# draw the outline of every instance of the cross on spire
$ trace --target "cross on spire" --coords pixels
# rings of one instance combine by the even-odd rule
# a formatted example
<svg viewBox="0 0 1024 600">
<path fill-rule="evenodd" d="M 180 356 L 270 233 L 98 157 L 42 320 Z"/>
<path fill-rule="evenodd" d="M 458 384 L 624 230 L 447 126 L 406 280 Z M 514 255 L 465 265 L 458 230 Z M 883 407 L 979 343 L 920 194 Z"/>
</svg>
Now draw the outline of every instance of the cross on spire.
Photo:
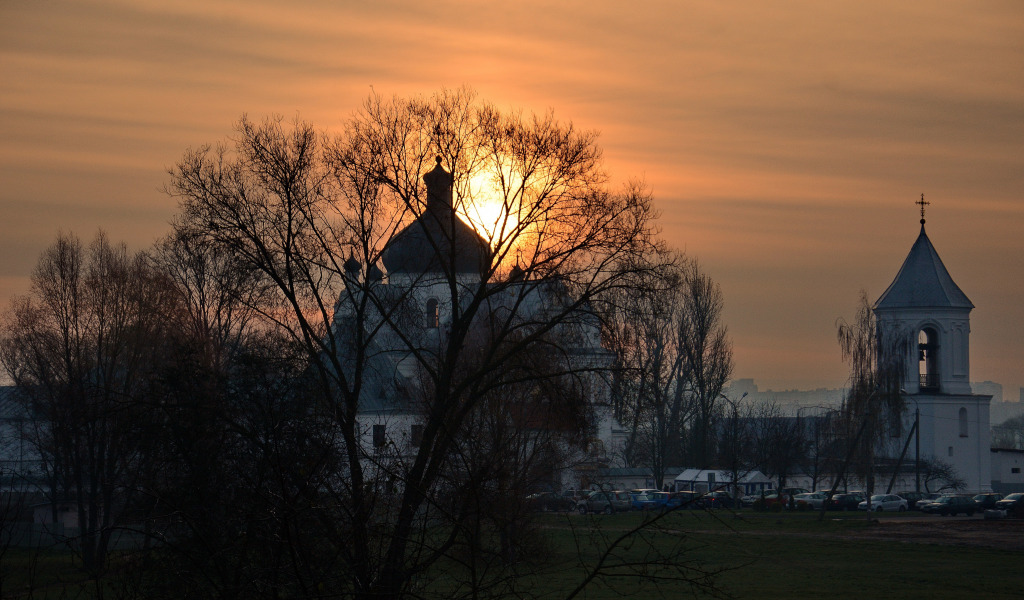
<svg viewBox="0 0 1024 600">
<path fill-rule="evenodd" d="M 923 226 L 925 223 L 925 206 L 930 205 L 930 202 L 925 201 L 923 192 L 919 201 L 914 203 L 920 205 L 921 218 L 920 222 Z"/>
</svg>

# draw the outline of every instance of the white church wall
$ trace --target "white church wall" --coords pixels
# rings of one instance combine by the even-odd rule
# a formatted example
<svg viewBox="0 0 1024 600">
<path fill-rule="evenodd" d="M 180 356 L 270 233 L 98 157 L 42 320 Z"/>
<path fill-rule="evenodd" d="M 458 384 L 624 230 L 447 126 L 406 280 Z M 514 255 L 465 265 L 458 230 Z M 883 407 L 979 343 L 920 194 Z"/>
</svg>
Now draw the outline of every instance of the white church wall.
<svg viewBox="0 0 1024 600">
<path fill-rule="evenodd" d="M 952 466 L 965 481 L 969 492 L 983 492 L 991 490 L 992 468 L 988 455 L 991 445 L 991 432 L 988 426 L 989 398 L 985 396 L 908 396 L 903 430 L 908 432 L 913 424 L 915 406 L 920 406 L 920 459 L 925 460 L 936 459 Z M 915 447 L 912 441 L 906 459 L 912 461 Z M 960 409 L 965 410 L 964 419 L 961 419 Z"/>
</svg>

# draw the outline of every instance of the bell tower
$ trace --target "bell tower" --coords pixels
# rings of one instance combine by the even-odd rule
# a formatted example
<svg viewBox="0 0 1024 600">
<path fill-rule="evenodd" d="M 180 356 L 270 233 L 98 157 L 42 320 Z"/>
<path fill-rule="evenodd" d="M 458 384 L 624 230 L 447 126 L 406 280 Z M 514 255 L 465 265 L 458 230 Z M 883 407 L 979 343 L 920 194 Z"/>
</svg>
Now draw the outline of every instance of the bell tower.
<svg viewBox="0 0 1024 600">
<path fill-rule="evenodd" d="M 894 280 L 874 305 L 874 311 L 879 325 L 889 332 L 912 336 L 916 343 L 910 343 L 912 356 L 908 357 L 903 389 L 909 393 L 970 394 L 969 361 L 969 315 L 974 306 L 952 279 L 925 232 L 924 208 L 927 204 L 923 197 L 918 203 L 921 207 L 921 227 L 919 235 Z"/>
<path fill-rule="evenodd" d="M 906 336 L 910 341 L 903 384 L 911 424 L 919 413 L 918 432 L 922 459 L 937 459 L 952 465 L 966 481 L 969 490 L 986 491 L 991 489 L 989 405 L 991 396 L 972 394 L 970 383 L 970 313 L 974 306 L 947 271 L 925 231 L 925 202 L 923 194 L 919 204 L 921 214 L 919 234 L 895 278 L 873 307 L 878 327 L 890 335 Z"/>
</svg>

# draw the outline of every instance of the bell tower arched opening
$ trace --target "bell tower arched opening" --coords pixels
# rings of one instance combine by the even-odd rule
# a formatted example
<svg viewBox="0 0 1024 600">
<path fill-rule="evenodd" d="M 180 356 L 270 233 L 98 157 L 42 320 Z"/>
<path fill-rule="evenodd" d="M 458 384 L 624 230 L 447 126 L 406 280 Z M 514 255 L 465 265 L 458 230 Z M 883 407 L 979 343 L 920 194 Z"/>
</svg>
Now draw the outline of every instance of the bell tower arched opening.
<svg viewBox="0 0 1024 600">
<path fill-rule="evenodd" d="M 939 348 L 937 331 L 930 327 L 925 327 L 918 332 L 918 342 L 920 389 L 924 392 L 937 392 L 940 387 L 940 379 L 938 355 Z"/>
</svg>

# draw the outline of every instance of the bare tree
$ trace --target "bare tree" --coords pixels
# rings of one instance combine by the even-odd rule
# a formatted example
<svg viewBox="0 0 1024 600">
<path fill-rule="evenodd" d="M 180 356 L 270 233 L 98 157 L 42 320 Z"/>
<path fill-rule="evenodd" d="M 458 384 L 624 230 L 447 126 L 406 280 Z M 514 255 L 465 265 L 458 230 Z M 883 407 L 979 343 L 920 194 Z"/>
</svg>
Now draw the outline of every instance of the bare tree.
<svg viewBox="0 0 1024 600">
<path fill-rule="evenodd" d="M 731 347 L 725 326 L 721 322 L 722 296 L 719 288 L 694 260 L 678 254 L 669 254 L 670 261 L 661 261 L 662 267 L 616 295 L 605 298 L 605 338 L 618 357 L 618 368 L 614 393 L 617 414 L 631 432 L 626 454 L 633 464 L 651 465 L 656 485 L 661 487 L 666 467 L 686 462 L 705 467 L 715 458 L 712 429 L 721 392 L 732 371 Z"/>
<path fill-rule="evenodd" d="M 1024 449 L 1024 415 L 1021 415 L 1007 419 L 998 425 L 992 427 L 992 446 L 995 448 L 1018 449 Z"/>
<path fill-rule="evenodd" d="M 806 451 L 801 458 L 801 464 L 803 472 L 811 476 L 813 490 L 817 489 L 820 482 L 829 476 L 834 476 L 839 466 L 841 459 L 837 454 L 838 443 L 837 434 L 837 428 L 841 422 L 839 411 L 832 408 L 819 407 L 816 414 L 807 415 L 802 418 L 798 410 L 798 426 L 803 435 L 806 442 Z"/>
<path fill-rule="evenodd" d="M 710 425 L 723 390 L 731 375 L 733 366 L 731 343 L 728 338 L 726 325 L 722 322 L 723 297 L 720 287 L 706 273 L 702 272 L 696 262 L 690 262 L 684 276 L 683 317 L 679 324 L 679 338 L 685 366 L 684 376 L 694 408 L 690 427 L 694 462 L 701 467 L 708 466 L 711 457 L 712 443 L 710 436 Z"/>
<path fill-rule="evenodd" d="M 543 398 L 550 383 L 569 380 L 583 385 L 607 367 L 607 356 L 579 351 L 599 346 L 592 305 L 602 295 L 628 283 L 629 276 L 649 268 L 646 258 L 653 246 L 650 197 L 634 187 L 618 194 L 607 191 L 594 136 L 552 118 L 504 114 L 462 89 L 410 100 L 371 97 L 338 139 L 326 139 L 302 122 L 286 128 L 278 119 L 258 124 L 242 118 L 233 145 L 189 151 L 171 172 L 170 192 L 182 200 L 179 230 L 256 271 L 273 294 L 256 305 L 264 326 L 278 331 L 306 353 L 310 414 L 339 456 L 313 465 L 301 475 L 288 471 L 305 506 L 330 506 L 308 514 L 339 566 L 338 577 L 327 582 L 336 592 L 375 598 L 401 597 L 439 560 L 456 560 L 474 498 L 451 492 L 460 457 L 481 451 L 495 461 L 501 454 L 472 445 L 496 398 L 516 397 L 524 387 Z M 417 445 L 387 460 L 388 437 L 378 446 L 367 442 L 367 406 L 379 398 L 417 427 Z M 491 472 L 510 473 L 517 457 L 506 456 Z M 488 582 L 477 574 L 467 591 L 493 590 Z M 530 356 L 551 356 L 544 369 L 531 368 Z M 516 489 L 501 482 L 496 489 Z"/>
<path fill-rule="evenodd" d="M 299 573 L 306 581 L 325 570 L 322 562 L 292 551 L 316 546 L 305 537 L 299 545 L 293 539 L 302 532 L 287 527 L 308 513 L 296 484 L 277 469 L 278 464 L 292 464 L 297 470 L 312 462 L 334 458 L 315 421 L 309 420 L 305 353 L 294 347 L 294 341 L 265 326 L 257 318 L 268 289 L 258 272 L 229 255 L 180 230 L 157 243 L 149 262 L 168 282 L 175 310 L 164 312 L 170 330 L 165 351 L 146 410 L 160 425 L 149 452 L 160 466 L 137 484 L 139 527 L 153 553 L 139 552 L 132 557 L 147 575 L 139 584 L 156 585 L 171 595 L 198 594 L 224 598 L 246 598 L 264 595 L 269 582 L 280 581 L 280 591 L 295 589 L 281 573 Z"/>
<path fill-rule="evenodd" d="M 30 438 L 41 458 L 55 521 L 58 503 L 69 503 L 74 507 L 80 532 L 73 545 L 81 551 L 84 567 L 95 576 L 103 571 L 112 535 L 134 500 L 135 483 L 146 471 L 147 445 L 153 440 L 150 415 L 144 408 L 160 358 L 164 355 L 165 309 L 174 302 L 164 279 L 150 268 L 145 255 L 131 255 L 124 246 L 112 246 L 101 232 L 87 250 L 74 236 L 62 235 L 43 254 L 33 274 L 30 296 L 16 299 L 7 315 L 0 359 L 25 400 L 28 413 L 32 415 Z"/>
<path fill-rule="evenodd" d="M 738 487 L 740 480 L 752 470 L 758 462 L 753 450 L 755 443 L 755 410 L 750 404 L 740 405 L 741 398 L 735 401 L 724 396 L 727 406 L 722 406 L 717 416 L 713 429 L 716 433 L 716 464 L 723 470 L 729 473 L 732 487 L 731 492 L 738 498 L 742 490 Z"/>
<path fill-rule="evenodd" d="M 963 477 L 959 475 L 953 466 L 940 459 L 927 460 L 922 460 L 920 465 L 925 491 L 929 493 L 960 492 L 968 487 Z"/>
<path fill-rule="evenodd" d="M 612 397 L 615 415 L 630 431 L 624 454 L 629 465 L 650 465 L 656 488 L 661 488 L 667 466 L 681 459 L 683 428 L 691 408 L 684 380 L 684 357 L 680 347 L 678 322 L 682 319 L 682 256 L 675 256 L 660 271 L 647 274 L 631 285 L 603 298 L 604 339 L 617 358 Z"/>
<path fill-rule="evenodd" d="M 779 489 L 786 487 L 786 480 L 804 457 L 806 449 L 806 441 L 801 427 L 796 418 L 784 414 L 780 407 L 773 402 L 765 402 L 752 407 L 751 423 L 753 443 L 758 459 L 757 466 L 768 476 L 777 478 Z"/>
</svg>

